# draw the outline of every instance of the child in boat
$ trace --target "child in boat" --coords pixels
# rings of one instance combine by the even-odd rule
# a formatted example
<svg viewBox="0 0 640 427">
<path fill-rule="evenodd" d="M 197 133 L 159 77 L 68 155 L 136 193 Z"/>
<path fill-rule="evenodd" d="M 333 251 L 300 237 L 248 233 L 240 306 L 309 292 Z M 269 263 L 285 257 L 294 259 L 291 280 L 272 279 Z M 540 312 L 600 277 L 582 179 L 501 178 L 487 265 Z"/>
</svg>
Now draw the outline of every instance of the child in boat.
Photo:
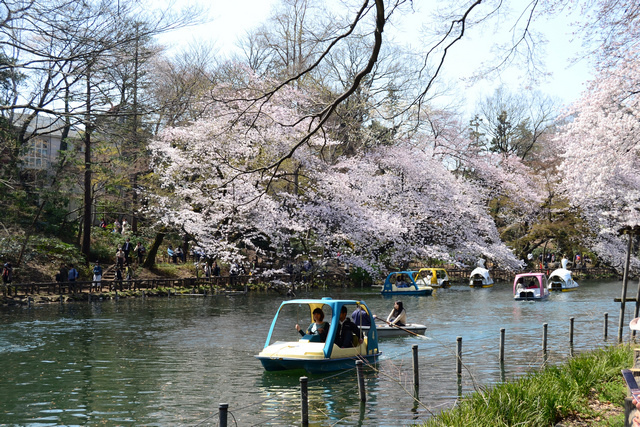
<svg viewBox="0 0 640 427">
<path fill-rule="evenodd" d="M 313 315 L 314 323 L 311 324 L 306 331 L 306 335 L 316 336 L 320 337 L 312 340 L 314 341 L 325 342 L 327 335 L 329 327 L 328 322 L 324 322 L 324 313 L 321 308 L 317 308 L 313 310 Z M 305 333 L 297 323 L 295 326 L 297 331 L 304 337 Z"/>
<path fill-rule="evenodd" d="M 406 312 L 403 307 L 403 303 L 400 301 L 395 301 L 393 309 L 387 318 L 387 322 L 392 325 L 401 326 L 405 326 L 407 321 Z"/>
</svg>

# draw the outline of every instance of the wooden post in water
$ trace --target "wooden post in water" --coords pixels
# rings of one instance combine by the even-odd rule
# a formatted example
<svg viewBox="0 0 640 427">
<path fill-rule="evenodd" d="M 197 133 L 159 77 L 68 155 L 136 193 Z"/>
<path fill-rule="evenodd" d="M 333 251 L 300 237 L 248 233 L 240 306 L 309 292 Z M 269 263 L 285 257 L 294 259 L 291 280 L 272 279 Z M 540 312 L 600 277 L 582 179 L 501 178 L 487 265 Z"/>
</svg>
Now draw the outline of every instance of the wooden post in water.
<svg viewBox="0 0 640 427">
<path fill-rule="evenodd" d="M 544 362 L 546 365 L 547 357 L 547 337 L 548 325 L 549 324 L 545 323 L 543 325 L 543 354 Z"/>
<path fill-rule="evenodd" d="M 219 406 L 219 427 L 227 427 L 227 421 L 228 407 L 229 405 L 225 403 L 220 403 Z"/>
<path fill-rule="evenodd" d="M 362 360 L 357 360 L 356 363 L 356 369 L 357 373 L 358 385 L 360 400 L 362 402 L 366 402 L 366 392 L 364 383 L 363 370 L 363 364 Z"/>
<path fill-rule="evenodd" d="M 301 399 L 301 418 L 302 426 L 309 426 L 308 409 L 308 377 L 300 377 Z"/>
<path fill-rule="evenodd" d="M 461 360 L 462 352 L 462 337 L 458 335 L 457 340 L 457 374 L 459 377 L 462 373 L 462 364 Z"/>
<path fill-rule="evenodd" d="M 500 336 L 499 355 L 499 359 L 500 363 L 504 363 L 504 356 L 505 336 L 505 328 L 501 328 L 500 331 Z"/>
<path fill-rule="evenodd" d="M 419 386 L 419 376 L 418 355 L 418 345 L 414 344 L 412 347 L 413 368 L 414 382 L 414 389 L 417 389 Z"/>
<path fill-rule="evenodd" d="M 628 241 L 626 259 L 624 270 L 623 279 L 623 285 L 622 290 L 620 312 L 618 328 L 618 343 L 622 342 L 623 331 L 624 317 L 625 307 L 627 288 L 628 278 L 628 274 L 630 259 L 630 255 L 632 247 L 632 234 L 628 232 Z"/>
<path fill-rule="evenodd" d="M 574 339 L 574 317 L 571 317 L 570 320 L 570 333 L 569 337 L 570 351 L 570 356 L 573 357 Z"/>
<path fill-rule="evenodd" d="M 603 333 L 603 337 L 604 341 L 606 341 L 608 337 L 608 312 L 604 313 L 604 320 Z"/>
</svg>

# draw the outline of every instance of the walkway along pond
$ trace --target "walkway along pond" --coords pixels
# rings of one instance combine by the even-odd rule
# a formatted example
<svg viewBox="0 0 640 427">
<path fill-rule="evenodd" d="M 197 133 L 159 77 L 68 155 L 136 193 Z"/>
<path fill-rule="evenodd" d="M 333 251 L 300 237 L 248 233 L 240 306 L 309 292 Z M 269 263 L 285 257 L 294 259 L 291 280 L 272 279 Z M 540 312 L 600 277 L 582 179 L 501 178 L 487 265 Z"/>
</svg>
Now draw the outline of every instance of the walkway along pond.
<svg viewBox="0 0 640 427">
<path fill-rule="evenodd" d="M 429 325 L 424 339 L 411 336 L 381 341 L 382 358 L 375 368 L 365 367 L 362 377 L 367 401 L 361 404 L 356 369 L 331 375 L 314 375 L 265 372 L 254 357 L 264 345 L 268 325 L 284 296 L 258 291 L 246 294 L 98 300 L 60 304 L 0 307 L 0 350 L 5 368 L 0 378 L 1 423 L 19 425 L 72 424 L 163 425 L 218 425 L 220 404 L 228 404 L 229 421 L 241 425 L 298 425 L 302 421 L 300 376 L 308 376 L 308 414 L 311 425 L 345 425 L 395 426 L 419 421 L 452 406 L 461 397 L 484 386 L 520 376 L 547 363 L 559 364 L 575 353 L 615 343 L 613 328 L 605 338 L 605 312 L 610 326 L 617 324 L 620 290 L 619 280 L 581 281 L 579 291 L 554 294 L 545 302 L 514 302 L 510 286 L 500 284 L 492 288 L 474 289 L 462 284 L 436 290 L 431 297 L 407 297 L 403 300 L 410 320 Z M 350 289 L 298 290 L 297 298 L 329 296 L 335 298 L 364 299 L 376 314 L 386 318 L 394 299 L 384 298 L 375 289 Z M 308 319 L 291 317 L 292 337 L 297 334 L 293 326 Z M 414 375 L 414 345 L 417 349 L 418 374 Z M 417 378 L 419 389 L 413 389 Z"/>
</svg>

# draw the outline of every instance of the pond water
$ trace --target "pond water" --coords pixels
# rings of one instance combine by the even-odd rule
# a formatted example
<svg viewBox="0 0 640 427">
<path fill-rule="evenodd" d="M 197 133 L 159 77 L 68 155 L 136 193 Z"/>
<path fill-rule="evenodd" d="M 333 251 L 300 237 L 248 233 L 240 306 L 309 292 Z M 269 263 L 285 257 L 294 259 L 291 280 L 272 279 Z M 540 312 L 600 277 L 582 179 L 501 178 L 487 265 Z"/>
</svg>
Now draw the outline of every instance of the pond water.
<svg viewBox="0 0 640 427">
<path fill-rule="evenodd" d="M 148 298 L 24 307 L 0 307 L 0 356 L 3 364 L 0 376 L 0 424 L 34 426 L 65 425 L 138 425 L 155 426 L 178 425 L 217 425 L 219 403 L 229 403 L 229 425 L 262 425 L 285 426 L 300 423 L 300 373 L 265 372 L 254 356 L 262 349 L 272 319 L 283 297 L 270 292 L 235 296 Z M 546 302 L 514 302 L 509 284 L 496 284 L 493 288 L 474 289 L 461 285 L 436 290 L 431 297 L 403 297 L 409 320 L 429 325 L 425 336 L 380 340 L 381 358 L 376 370 L 365 370 L 366 404 L 360 404 L 355 371 L 309 376 L 309 413 L 311 425 L 394 426 L 418 422 L 453 406 L 460 397 L 480 387 L 517 377 L 543 364 L 542 340 L 544 323 L 548 324 L 548 363 L 557 364 L 569 357 L 570 317 L 574 317 L 574 352 L 578 352 L 616 343 L 620 304 L 613 301 L 621 295 L 621 281 L 584 281 L 575 292 L 552 294 Z M 375 314 L 386 318 L 394 299 L 382 297 L 376 289 L 353 289 L 299 290 L 298 298 L 323 297 L 364 299 Z M 418 345 L 420 373 L 419 403 L 414 398 L 411 345 Z M 463 374 L 459 380 L 456 371 L 456 337 L 462 337 Z M 500 328 L 505 328 L 505 364 L 499 362 Z M 629 340 L 628 325 L 635 305 L 627 303 L 624 337 Z M 608 341 L 603 340 L 604 313 L 609 313 Z M 628 296 L 636 296 L 635 283 L 629 286 Z"/>
</svg>

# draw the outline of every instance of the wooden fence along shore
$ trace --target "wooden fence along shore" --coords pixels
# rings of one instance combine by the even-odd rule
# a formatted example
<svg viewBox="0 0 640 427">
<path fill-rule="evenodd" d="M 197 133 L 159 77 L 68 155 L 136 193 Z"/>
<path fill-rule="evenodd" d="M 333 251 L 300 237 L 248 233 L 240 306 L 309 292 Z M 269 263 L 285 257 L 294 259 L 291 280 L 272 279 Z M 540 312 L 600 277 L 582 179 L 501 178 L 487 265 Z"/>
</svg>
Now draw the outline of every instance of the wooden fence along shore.
<svg viewBox="0 0 640 427">
<path fill-rule="evenodd" d="M 218 276 L 209 278 L 203 277 L 154 279 L 106 280 L 96 283 L 89 281 L 62 282 L 24 283 L 13 283 L 6 285 L 1 285 L 3 296 L 50 295 L 91 294 L 96 293 L 153 290 L 176 288 L 192 288 L 194 293 L 206 292 L 211 294 L 224 292 L 229 293 L 247 292 L 249 285 L 262 285 L 268 288 L 286 292 L 290 289 L 294 291 L 298 286 L 323 287 L 340 287 L 359 286 L 344 274 L 326 274 L 311 276 L 306 273 L 273 275 L 266 277 L 254 275 Z M 591 268 L 573 271 L 573 275 L 578 281 L 585 278 L 614 277 L 618 276 L 613 270 L 604 268 Z M 447 271 L 451 281 L 455 283 L 467 284 L 471 270 L 467 269 L 452 269 Z M 510 286 L 515 275 L 513 271 L 499 270 L 491 270 L 491 275 L 498 284 L 502 283 Z M 543 272 L 549 274 L 551 270 L 529 270 Z"/>
</svg>

